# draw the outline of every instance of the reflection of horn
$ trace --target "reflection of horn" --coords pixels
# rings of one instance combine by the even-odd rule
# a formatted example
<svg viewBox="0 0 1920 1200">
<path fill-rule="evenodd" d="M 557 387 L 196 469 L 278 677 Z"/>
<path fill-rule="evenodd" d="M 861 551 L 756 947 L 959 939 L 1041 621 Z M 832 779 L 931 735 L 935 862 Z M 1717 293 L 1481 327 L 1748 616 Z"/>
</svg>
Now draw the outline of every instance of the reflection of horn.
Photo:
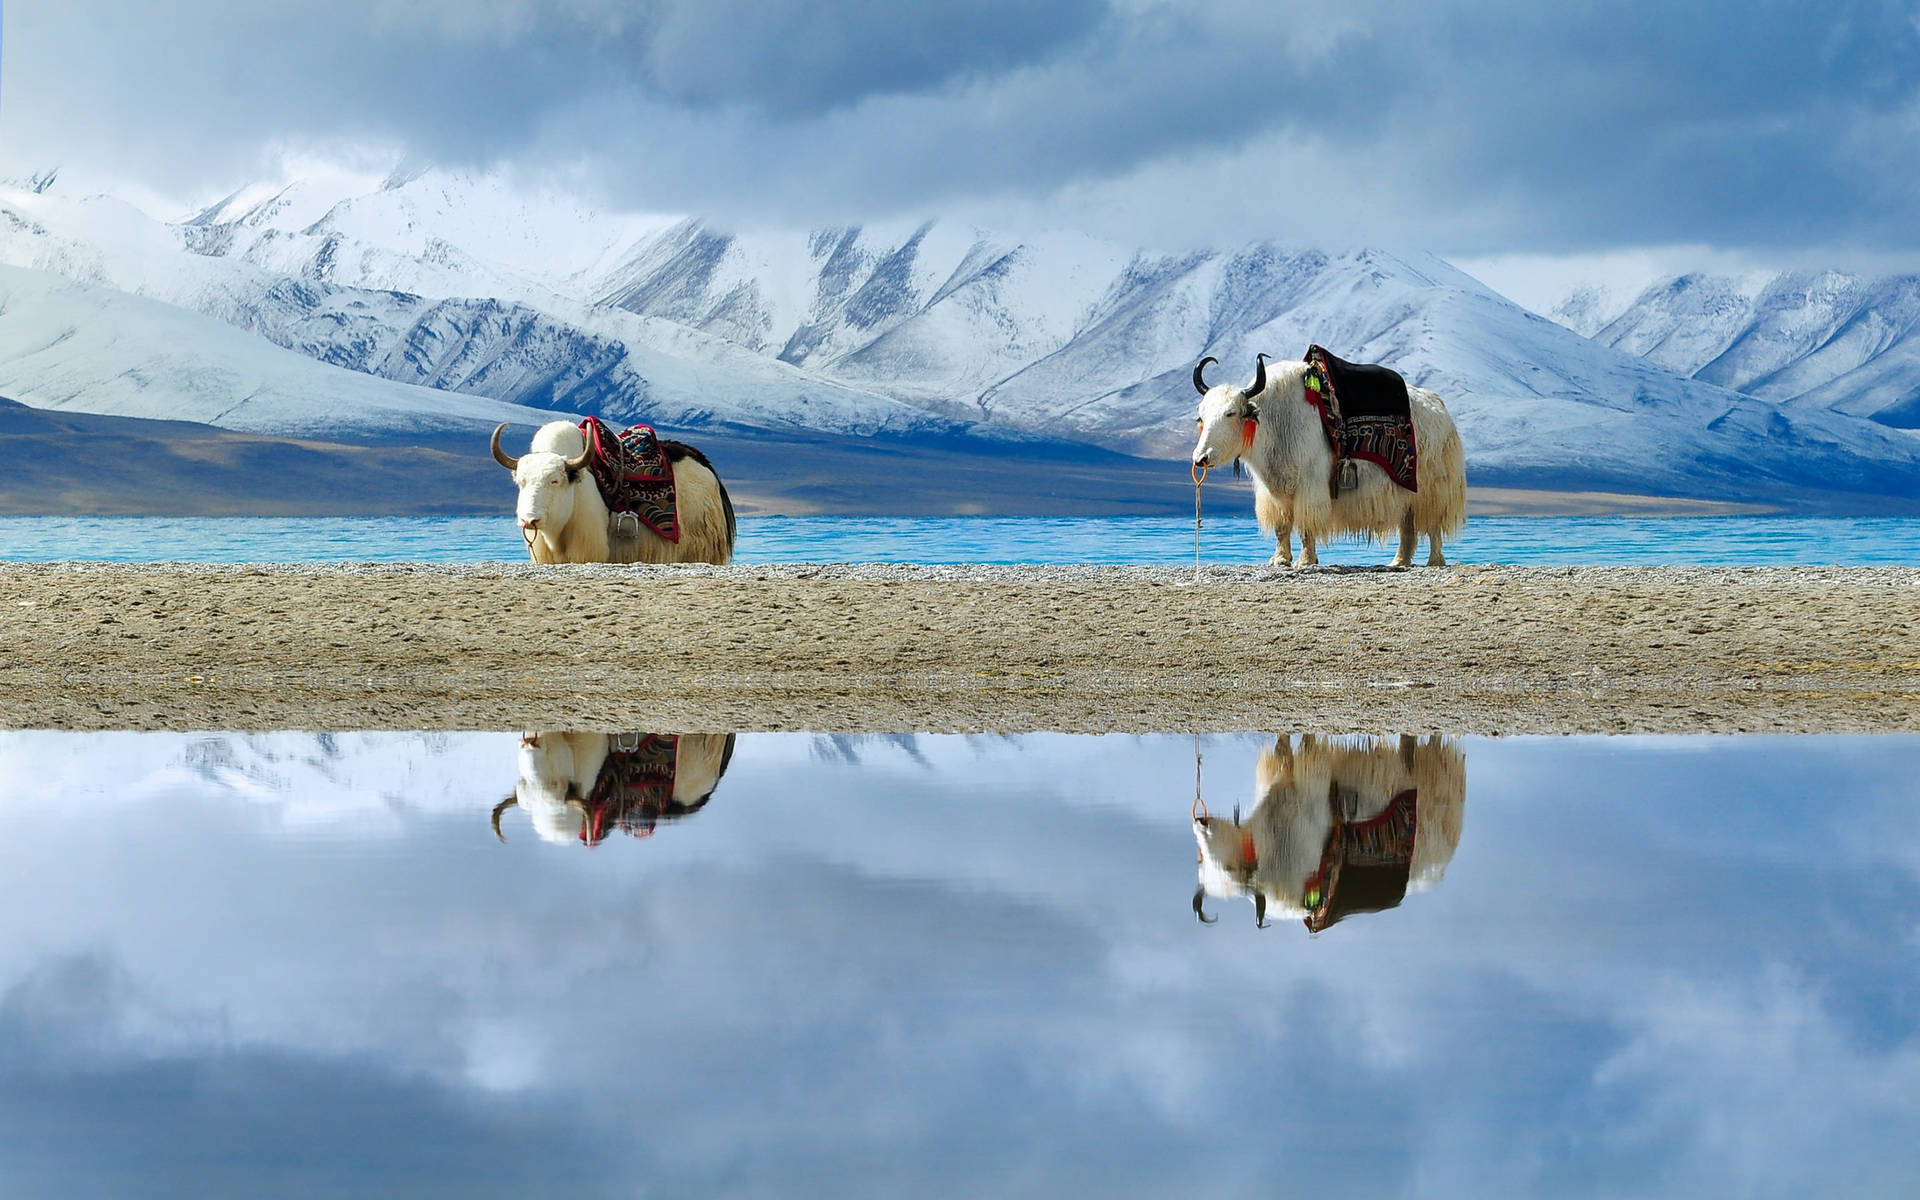
<svg viewBox="0 0 1920 1200">
<path fill-rule="evenodd" d="M 1194 369 L 1192 377 L 1195 389 L 1204 396 L 1209 389 L 1204 381 L 1203 374 L 1204 368 L 1207 364 L 1218 362 L 1216 358 L 1209 356 L 1201 360 Z"/>
<path fill-rule="evenodd" d="M 1205 897 L 1204 885 L 1196 888 L 1192 901 L 1192 909 L 1195 915 L 1202 924 L 1213 924 L 1217 918 L 1207 916 L 1203 908 L 1203 904 Z"/>
<path fill-rule="evenodd" d="M 1266 898 L 1264 893 L 1256 891 L 1254 898 L 1256 913 L 1256 927 L 1263 929 L 1269 925 L 1266 919 Z"/>
<path fill-rule="evenodd" d="M 507 808 L 517 806 L 517 794 L 510 796 L 499 804 L 492 810 L 491 819 L 492 828 L 499 840 L 504 843 L 505 839 L 500 827 L 500 822 L 502 814 Z"/>
<path fill-rule="evenodd" d="M 510 470 L 517 469 L 518 459 L 506 454 L 500 445 L 500 438 L 507 425 L 502 422 L 493 432 L 491 440 L 491 448 L 493 456 L 500 464 Z"/>
</svg>

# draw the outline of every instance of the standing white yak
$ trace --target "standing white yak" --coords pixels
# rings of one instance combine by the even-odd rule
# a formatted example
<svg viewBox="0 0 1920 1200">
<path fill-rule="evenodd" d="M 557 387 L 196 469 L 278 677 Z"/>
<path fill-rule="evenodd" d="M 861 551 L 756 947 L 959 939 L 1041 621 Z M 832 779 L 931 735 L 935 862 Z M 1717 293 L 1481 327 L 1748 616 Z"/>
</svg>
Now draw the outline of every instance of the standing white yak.
<svg viewBox="0 0 1920 1200">
<path fill-rule="evenodd" d="M 1307 400 L 1303 381 L 1310 367 L 1304 362 L 1275 362 L 1270 370 L 1264 354 L 1257 357 L 1257 374 L 1251 386 L 1206 385 L 1202 371 L 1217 359 L 1204 357 L 1193 371 L 1193 384 L 1201 396 L 1192 464 L 1201 468 L 1245 464 L 1253 477 L 1256 520 L 1277 541 L 1271 564 L 1293 566 L 1292 530 L 1301 531 L 1302 565 L 1317 565 L 1316 541 L 1332 535 L 1362 533 L 1373 539 L 1398 531 L 1399 548 L 1391 566 L 1410 567 L 1420 532 L 1429 535 L 1429 566 L 1445 566 L 1441 538 L 1458 533 L 1466 518 L 1464 461 L 1457 429 L 1440 397 L 1426 388 L 1407 387 L 1419 463 L 1419 491 L 1400 488 L 1378 464 L 1356 461 L 1356 485 L 1333 497 L 1328 484 L 1335 460 L 1316 407 Z"/>
<path fill-rule="evenodd" d="M 729 494 L 704 454 L 687 444 L 661 439 L 659 443 L 672 465 L 680 541 L 670 541 L 638 521 L 622 522 L 619 529 L 587 464 L 590 451 L 580 427 L 562 420 L 546 423 L 535 433 L 529 451 L 518 459 L 506 454 L 499 443 L 504 424 L 494 430 L 490 447 L 496 460 L 512 472 L 519 492 L 516 508 L 518 523 L 533 563 L 729 563 L 736 538 L 736 518 Z"/>
</svg>

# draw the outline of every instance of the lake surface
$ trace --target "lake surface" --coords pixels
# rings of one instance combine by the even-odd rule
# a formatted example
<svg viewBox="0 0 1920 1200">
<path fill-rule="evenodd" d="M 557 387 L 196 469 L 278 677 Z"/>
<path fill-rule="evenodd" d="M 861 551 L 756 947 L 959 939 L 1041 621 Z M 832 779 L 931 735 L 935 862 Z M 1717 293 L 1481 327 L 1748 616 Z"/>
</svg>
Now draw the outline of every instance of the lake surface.
<svg viewBox="0 0 1920 1200">
<path fill-rule="evenodd" d="M 122 518 L 0 517 L 0 561 L 334 562 L 353 561 L 521 562 L 526 558 L 511 516 L 448 518 Z M 1471 520 L 1464 535 L 1446 546 L 1450 560 L 1459 563 L 1694 565 L 1920 565 L 1920 518 L 1713 517 L 1709 518 L 1574 517 L 1560 518 L 1485 517 Z M 741 519 L 737 559 L 744 563 L 829 562 L 1177 564 L 1194 560 L 1194 529 L 1190 520 L 1171 518 L 763 518 Z M 1208 562 L 1264 562 L 1274 549 L 1241 506 L 1211 510 L 1202 532 L 1201 558 Z M 1322 548 L 1322 562 L 1380 564 L 1391 558 L 1393 547 L 1346 540 Z"/>
<path fill-rule="evenodd" d="M 0 746 L 0 1189 L 8 1195 L 1333 1195 L 1909 1196 L 1920 1173 L 1920 737 L 1355 740 L 1275 751 L 1274 737 L 846 737 L 755 734 L 672 746 L 682 806 L 549 804 L 593 740 L 491 734 L 8 734 Z M 1196 864 L 1196 748 L 1207 816 L 1260 832 L 1251 869 L 1230 834 Z M 1305 869 L 1335 890 L 1317 935 L 1300 914 Z M 1393 838 L 1375 809 L 1416 832 L 1395 895 Z M 613 761 L 655 763 L 637 737 Z M 1354 837 L 1322 838 L 1336 809 Z M 1272 892 L 1262 929 L 1250 897 Z"/>
</svg>

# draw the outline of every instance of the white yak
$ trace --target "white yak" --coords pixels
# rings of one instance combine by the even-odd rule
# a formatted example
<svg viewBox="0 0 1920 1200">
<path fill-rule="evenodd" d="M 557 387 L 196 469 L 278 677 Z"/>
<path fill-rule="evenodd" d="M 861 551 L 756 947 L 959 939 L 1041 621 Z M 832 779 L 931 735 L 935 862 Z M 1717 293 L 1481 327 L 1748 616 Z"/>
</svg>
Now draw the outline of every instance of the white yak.
<svg viewBox="0 0 1920 1200">
<path fill-rule="evenodd" d="M 1192 900 L 1193 913 L 1205 924 L 1214 921 L 1203 911 L 1206 898 L 1251 897 L 1258 925 L 1265 927 L 1269 912 L 1301 917 L 1315 933 L 1348 915 L 1394 907 L 1407 891 L 1425 891 L 1440 880 L 1456 848 L 1462 827 L 1465 790 L 1464 758 L 1453 739 L 1434 737 L 1327 739 L 1305 736 L 1296 749 L 1285 736 L 1263 751 L 1257 764 L 1254 806 L 1243 824 L 1237 807 L 1231 820 L 1209 815 L 1195 816 L 1193 830 L 1199 849 L 1199 883 Z"/>
<path fill-rule="evenodd" d="M 585 436 L 577 425 L 563 420 L 546 423 L 535 433 L 529 451 L 518 459 L 506 454 L 499 443 L 504 424 L 494 430 L 490 444 L 494 458 L 512 472 L 519 492 L 516 508 L 518 523 L 533 563 L 728 563 L 732 557 L 737 521 L 730 497 L 705 455 L 689 445 L 664 439 L 659 442 L 673 467 L 680 541 L 671 542 L 637 520 L 616 523 L 590 470 Z"/>
<path fill-rule="evenodd" d="M 522 734 L 518 752 L 518 777 L 513 793 L 492 810 L 492 827 L 501 840 L 500 819 L 507 808 L 518 806 L 527 812 L 539 838 L 552 843 L 599 842 L 624 817 L 627 823 L 669 821 L 694 813 L 706 804 L 729 766 L 735 742 L 734 734 L 613 734 L 591 731 L 547 731 Z M 633 812 L 636 799 L 648 812 Z M 631 770 L 636 762 L 648 770 Z"/>
<path fill-rule="evenodd" d="M 1304 380 L 1309 368 L 1306 362 L 1276 362 L 1270 367 L 1260 354 L 1254 383 L 1244 388 L 1231 384 L 1207 385 L 1202 377 L 1205 366 L 1218 360 L 1205 357 L 1193 371 L 1193 384 L 1201 394 L 1192 462 L 1197 469 L 1245 463 L 1253 478 L 1256 520 L 1277 541 L 1271 564 L 1293 566 L 1292 530 L 1301 531 L 1302 565 L 1317 564 L 1316 542 L 1332 535 L 1360 533 L 1371 539 L 1398 531 L 1400 544 L 1391 566 L 1410 567 L 1420 532 L 1430 537 L 1429 566 L 1445 565 L 1441 538 L 1455 534 L 1465 523 L 1465 472 L 1459 434 L 1441 398 L 1430 390 L 1409 386 L 1408 391 L 1418 459 L 1419 491 L 1401 489 L 1375 462 L 1356 461 L 1355 486 L 1332 497 L 1328 483 L 1335 463 L 1317 408 L 1306 399 Z"/>
</svg>

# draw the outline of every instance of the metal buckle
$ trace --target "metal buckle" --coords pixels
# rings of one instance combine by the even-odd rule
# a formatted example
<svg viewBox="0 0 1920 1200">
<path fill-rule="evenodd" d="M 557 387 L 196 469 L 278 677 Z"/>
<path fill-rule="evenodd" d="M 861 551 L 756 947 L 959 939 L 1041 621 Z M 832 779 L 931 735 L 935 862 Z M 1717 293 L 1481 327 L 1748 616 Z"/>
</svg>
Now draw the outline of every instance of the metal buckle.
<svg viewBox="0 0 1920 1200">
<path fill-rule="evenodd" d="M 625 539 L 637 539 L 640 535 L 641 522 L 633 511 L 622 511 L 614 514 L 612 530 L 614 536 Z"/>
</svg>

